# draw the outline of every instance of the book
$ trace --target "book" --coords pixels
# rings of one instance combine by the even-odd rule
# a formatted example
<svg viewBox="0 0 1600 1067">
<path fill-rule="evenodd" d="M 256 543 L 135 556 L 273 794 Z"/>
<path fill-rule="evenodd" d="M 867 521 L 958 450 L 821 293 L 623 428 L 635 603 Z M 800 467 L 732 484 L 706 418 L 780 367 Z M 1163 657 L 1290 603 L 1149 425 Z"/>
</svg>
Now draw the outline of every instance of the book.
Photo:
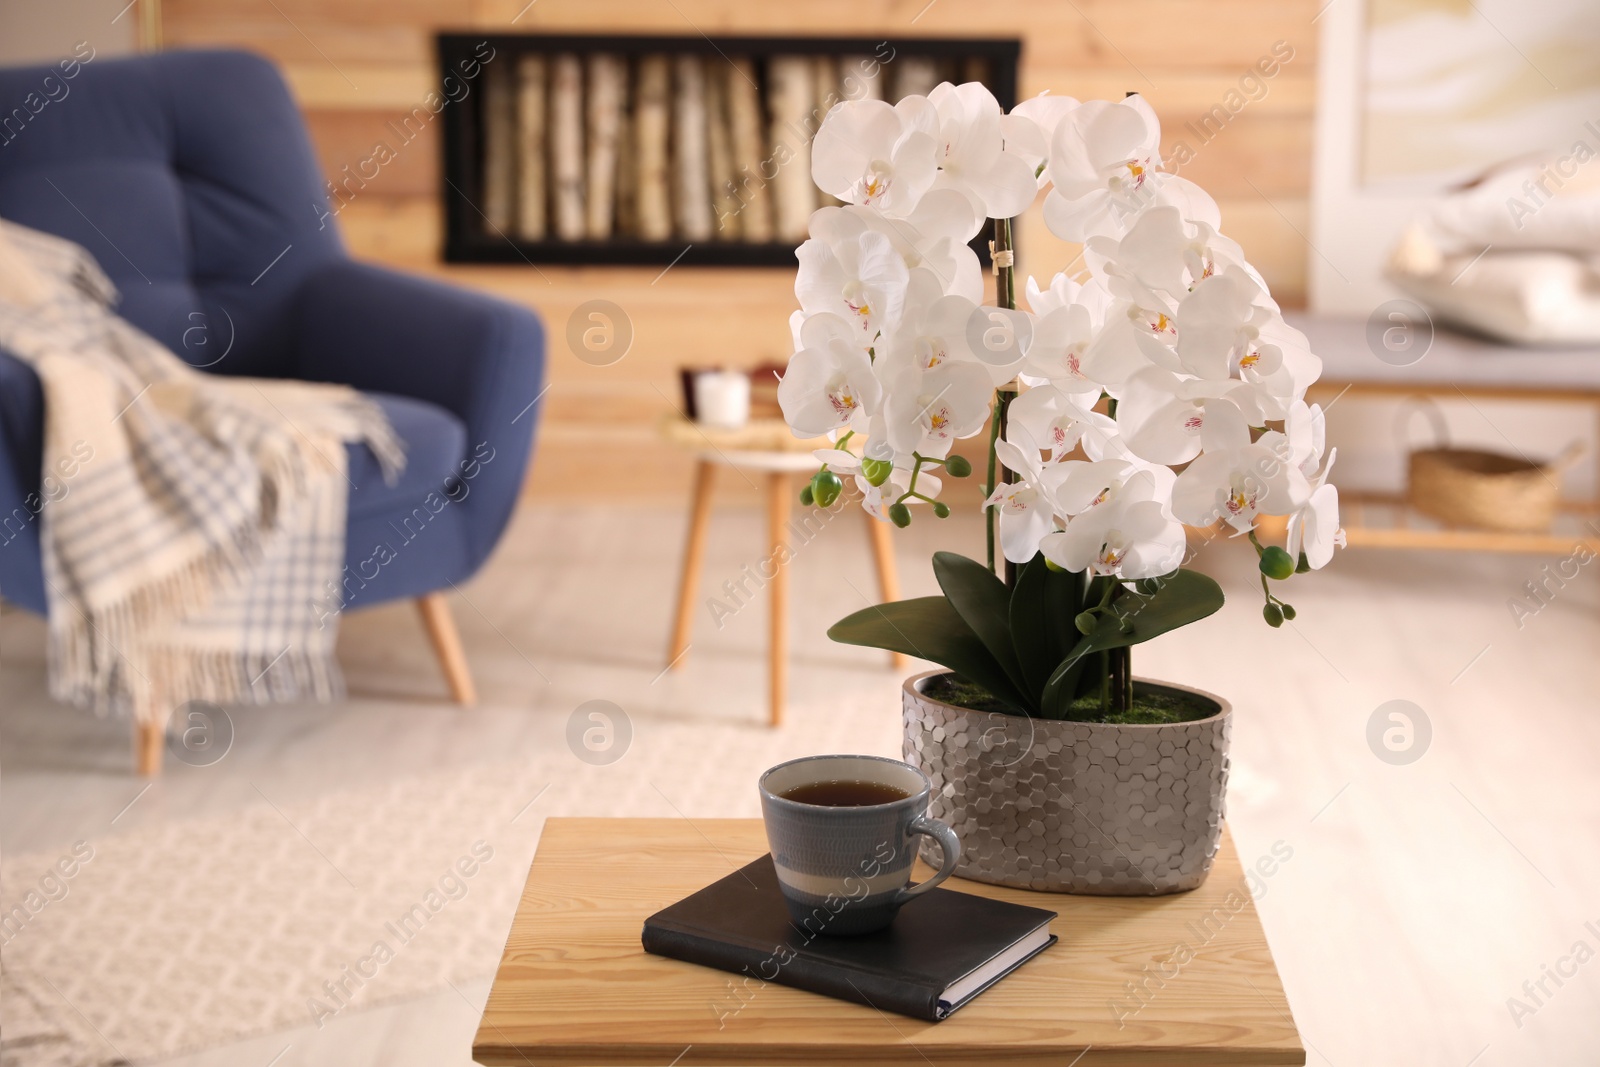
<svg viewBox="0 0 1600 1067">
<path fill-rule="evenodd" d="M 584 181 L 583 79 L 581 61 L 575 53 L 561 53 L 552 59 L 550 91 L 550 148 L 553 176 L 554 229 L 558 238 L 565 241 L 578 241 L 585 237 Z"/>
<path fill-rule="evenodd" d="M 504 64 L 491 64 L 486 71 L 484 94 L 483 214 L 491 236 L 503 237 L 513 228 L 516 214 L 516 186 L 517 96 L 510 69 Z"/>
<path fill-rule="evenodd" d="M 832 56 L 813 56 L 813 87 L 815 95 L 815 103 L 812 120 L 809 125 L 813 139 L 833 106 L 842 100 L 839 62 Z M 819 206 L 839 206 L 843 202 L 831 195 L 818 192 Z"/>
<path fill-rule="evenodd" d="M 775 213 L 775 229 L 780 239 L 798 244 L 807 239 L 810 216 L 818 207 L 818 192 L 812 178 L 810 144 L 816 128 L 814 76 L 814 65 L 807 56 L 773 56 L 768 61 L 768 110 Z"/>
<path fill-rule="evenodd" d="M 724 77 L 728 98 L 729 121 L 735 170 L 733 194 L 737 202 L 739 237 L 750 243 L 765 243 L 773 240 L 772 202 L 767 186 L 775 170 L 773 161 L 767 152 L 756 71 L 751 59 L 735 56 L 721 73 Z"/>
<path fill-rule="evenodd" d="M 630 61 L 623 60 L 625 91 L 621 102 L 616 150 L 613 232 L 615 236 L 638 237 L 637 197 L 638 175 L 634 113 L 632 65 Z"/>
<path fill-rule="evenodd" d="M 709 241 L 713 232 L 712 199 L 709 174 L 708 135 L 705 68 L 701 57 L 691 54 L 674 56 L 673 137 L 675 180 L 670 184 L 674 195 L 674 215 L 677 233 L 693 241 Z"/>
<path fill-rule="evenodd" d="M 1048 928 L 1054 912 L 941 888 L 909 901 L 886 930 L 849 938 L 805 932 L 791 923 L 770 854 L 647 918 L 642 931 L 642 946 L 650 953 L 708 966 L 934 1022 L 943 1020 L 1058 940 Z"/>
<path fill-rule="evenodd" d="M 543 240 L 547 234 L 546 63 L 542 54 L 527 54 L 518 58 L 518 88 L 517 119 L 519 128 L 517 173 L 519 181 L 516 217 L 519 237 L 531 241 Z"/>
<path fill-rule="evenodd" d="M 726 78 L 722 68 L 727 64 L 719 56 L 706 59 L 705 81 L 706 93 L 708 166 L 712 195 L 712 210 L 716 220 L 714 238 L 720 241 L 737 240 L 739 235 L 739 214 L 742 203 L 737 199 L 733 142 L 728 110 Z"/>
<path fill-rule="evenodd" d="M 670 61 L 667 55 L 646 55 L 639 60 L 635 90 L 634 121 L 636 174 L 634 187 L 636 223 L 639 236 L 646 241 L 665 241 L 673 235 L 668 180 L 669 98 L 670 92 Z"/>
<path fill-rule="evenodd" d="M 894 72 L 894 88 L 893 99 L 897 101 L 911 95 L 928 95 L 939 82 L 938 69 L 934 59 L 924 56 L 907 56 L 899 59 Z"/>
<path fill-rule="evenodd" d="M 605 53 L 592 53 L 587 57 L 588 79 L 587 112 L 588 116 L 586 214 L 586 233 L 590 240 L 605 240 L 613 236 L 619 142 L 621 135 L 623 104 L 627 91 L 627 66 L 621 57 Z"/>
</svg>

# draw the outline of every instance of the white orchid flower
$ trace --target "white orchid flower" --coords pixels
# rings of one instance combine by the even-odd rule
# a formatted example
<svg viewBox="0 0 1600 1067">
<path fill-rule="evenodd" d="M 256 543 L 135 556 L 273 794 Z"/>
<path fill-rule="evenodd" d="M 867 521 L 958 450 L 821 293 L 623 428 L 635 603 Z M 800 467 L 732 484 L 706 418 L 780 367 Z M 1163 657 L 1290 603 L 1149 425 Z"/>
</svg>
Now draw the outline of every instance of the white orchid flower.
<svg viewBox="0 0 1600 1067">
<path fill-rule="evenodd" d="M 1248 358 L 1253 352 L 1248 350 L 1240 362 L 1240 379 L 1258 386 L 1279 403 L 1266 409 L 1265 419 L 1282 419 L 1294 402 L 1302 400 L 1308 388 L 1321 375 L 1322 359 L 1311 352 L 1308 340 L 1302 332 L 1289 325 L 1277 314 L 1258 326 L 1253 351 L 1262 358 L 1252 361 Z"/>
<path fill-rule="evenodd" d="M 796 310 L 791 313 L 788 321 L 791 337 L 791 351 L 797 351 L 804 346 L 801 339 L 802 327 L 807 317 L 804 311 Z"/>
<path fill-rule="evenodd" d="M 1130 500 L 1169 500 L 1176 475 L 1169 467 L 1141 462 L 1135 459 L 1116 458 L 1086 461 L 1070 460 L 1058 465 L 1059 480 L 1054 491 L 1054 498 L 1064 516 L 1073 516 L 1105 503 L 1126 497 Z"/>
<path fill-rule="evenodd" d="M 1081 105 L 1074 97 L 1053 95 L 1047 92 L 1018 103 L 1001 121 L 1007 149 L 1020 155 L 1035 172 L 1037 185 L 1041 188 L 1050 183 L 1044 171 L 1054 134 L 1061 121 Z"/>
<path fill-rule="evenodd" d="M 884 409 L 888 443 L 898 453 L 916 453 L 935 458 L 947 457 L 955 441 L 980 433 L 988 417 L 992 386 L 985 368 L 975 362 L 953 361 L 939 364 L 923 373 L 916 389 L 898 388 L 888 393 Z"/>
<path fill-rule="evenodd" d="M 981 84 L 946 85 L 896 103 L 853 101 L 832 109 L 812 147 L 816 183 L 847 204 L 815 211 L 797 261 L 794 355 L 778 392 L 786 420 L 801 436 L 856 434 L 853 445 L 816 450 L 818 460 L 858 481 L 866 509 L 880 518 L 916 485 L 908 504 L 936 496 L 941 485 L 918 460 L 948 458 L 955 440 L 983 432 L 997 387 L 1015 376 L 1024 384 L 994 455 L 1015 480 L 993 487 L 984 507 L 995 509 L 1004 556 L 1020 564 L 1041 552 L 1059 566 L 1130 580 L 1169 573 L 1183 561 L 1185 522 L 1206 525 L 1220 517 L 1243 533 L 1264 513 L 1290 517 L 1289 549 L 1321 567 L 1342 541 L 1321 410 L 1304 401 L 1322 366 L 1303 335 L 1285 322 L 1262 277 L 1221 229 L 1216 203 L 1190 182 L 1161 170 L 1159 122 L 1142 98 L 1087 102 L 1046 95 L 1022 102 L 1007 116 Z M 988 218 L 1011 218 L 1026 209 L 1046 184 L 1045 222 L 1059 237 L 1084 243 L 1081 271 L 1025 281 L 1026 310 L 984 306 L 985 279 L 970 245 Z"/>
<path fill-rule="evenodd" d="M 1336 448 L 1329 455 L 1326 463 L 1316 478 L 1306 503 L 1289 517 L 1287 530 L 1286 551 L 1297 560 L 1302 550 L 1311 569 L 1320 569 L 1330 561 L 1336 547 L 1345 547 L 1346 535 L 1339 522 L 1338 495 L 1336 487 L 1326 482 L 1336 457 Z"/>
<path fill-rule="evenodd" d="M 1002 110 L 992 93 L 979 82 L 958 84 L 940 83 L 927 98 L 937 114 L 940 170 L 935 187 L 953 188 L 970 197 L 987 218 L 1011 218 L 1023 213 L 1032 204 L 1038 189 L 1033 166 L 1018 152 L 1008 149 L 1002 130 Z"/>
<path fill-rule="evenodd" d="M 1063 117 L 1054 133 L 1047 168 L 1054 187 L 1044 203 L 1047 228 L 1064 240 L 1083 241 L 1097 235 L 1121 235 L 1143 209 L 1163 204 L 1176 205 L 1183 216 L 1220 229 L 1220 216 L 1212 199 L 1187 179 L 1159 171 L 1159 120 L 1140 95 L 1115 102 L 1089 100 Z"/>
<path fill-rule="evenodd" d="M 802 346 L 792 357 L 777 390 L 780 407 L 789 426 L 798 437 L 815 437 L 842 429 L 863 427 L 881 399 L 881 386 L 872 371 L 872 363 L 854 338 L 857 327 L 838 316 L 826 312 L 809 316 L 800 328 Z"/>
<path fill-rule="evenodd" d="M 1182 525 L 1172 516 L 1159 496 L 1153 472 L 1146 470 L 1112 471 L 1100 464 L 1084 465 L 1084 471 L 1093 466 L 1093 477 L 1076 479 L 1091 487 L 1110 478 L 1111 482 L 1066 522 L 1065 530 L 1047 535 L 1039 545 L 1048 560 L 1066 569 L 1135 580 L 1169 574 L 1179 566 L 1186 550 L 1186 538 Z"/>
<path fill-rule="evenodd" d="M 1263 301 L 1266 291 L 1244 272 L 1232 266 L 1221 273 L 1201 280 L 1180 302 L 1177 316 L 1181 331 L 1175 346 L 1185 371 L 1204 378 L 1223 380 L 1242 372 L 1271 377 L 1282 363 L 1277 348 L 1258 344 L 1261 328 L 1278 317 L 1276 308 Z"/>
<path fill-rule="evenodd" d="M 993 387 L 999 387 L 1016 377 L 1035 341 L 1036 331 L 1035 317 L 1023 310 L 984 305 L 975 308 L 969 317 L 967 328 L 968 343 L 974 357 L 988 370 Z"/>
<path fill-rule="evenodd" d="M 1008 438 L 1025 448 L 1025 443 L 1038 442 L 1049 451 L 1051 463 L 1063 463 L 1082 441 L 1087 450 L 1105 441 L 1116 433 L 1116 423 L 1108 416 L 1092 410 L 1093 398 L 1086 402 L 1082 393 L 1075 393 L 1050 385 L 1031 387 L 1019 394 L 1011 403 L 1008 410 Z"/>
<path fill-rule="evenodd" d="M 825 212 L 842 212 L 857 219 L 865 229 L 885 234 L 900 254 L 908 269 L 924 267 L 938 277 L 944 292 L 968 297 L 975 303 L 982 302 L 984 289 L 983 272 L 977 256 L 968 243 L 981 227 L 984 220 L 968 197 L 952 189 L 936 189 L 927 194 L 905 218 L 892 218 L 863 207 L 823 208 L 813 217 L 812 234 L 831 226 L 826 217 L 817 218 Z"/>
<path fill-rule="evenodd" d="M 1055 529 L 1056 504 L 1053 495 L 1053 483 L 1061 477 L 1052 469 L 1047 471 L 1040 460 L 1040 450 L 1033 441 L 1024 439 L 1020 444 L 1010 440 L 995 441 L 995 454 L 1003 466 L 1019 476 L 1016 481 L 998 484 L 984 503 L 985 508 L 995 508 L 998 513 L 999 538 L 1005 559 L 1018 564 L 1030 561 L 1039 550 L 1041 540 Z"/>
<path fill-rule="evenodd" d="M 1291 404 L 1284 421 L 1284 434 L 1289 450 L 1290 461 L 1302 470 L 1309 478 L 1314 476 L 1321 462 L 1325 446 L 1325 415 L 1320 405 L 1308 405 L 1301 399 Z"/>
<path fill-rule="evenodd" d="M 862 474 L 861 458 L 853 453 L 840 449 L 813 449 L 813 457 L 841 476 Z"/>
<path fill-rule="evenodd" d="M 1048 380 L 1060 388 L 1081 393 L 1099 393 L 1103 384 L 1089 375 L 1085 368 L 1088 351 L 1104 324 L 1105 316 L 1113 298 L 1100 279 L 1093 278 L 1082 284 L 1063 274 L 1056 274 L 1047 290 L 1041 290 L 1033 276 L 1026 280 L 1027 301 L 1036 316 L 1033 338 L 1021 371 L 1031 385 Z"/>
<path fill-rule="evenodd" d="M 910 275 L 902 258 L 886 235 L 868 230 L 856 218 L 837 211 L 812 228 L 813 235 L 795 251 L 799 264 L 794 291 L 807 317 L 826 312 L 853 324 L 852 336 L 862 352 L 873 345 L 880 331 L 898 322 Z"/>
<path fill-rule="evenodd" d="M 1151 367 L 1134 374 L 1120 392 L 1117 420 L 1122 439 L 1132 454 L 1150 463 L 1173 465 L 1191 461 L 1202 451 L 1230 450 L 1249 443 L 1250 425 L 1261 425 L 1249 417 L 1257 412 L 1248 393 L 1242 396 L 1250 410 L 1238 404 L 1243 383 L 1215 382 L 1182 378 L 1162 368 Z"/>
<path fill-rule="evenodd" d="M 1081 355 L 1080 364 L 1081 372 L 1088 380 L 1101 383 L 1113 392 L 1137 373 L 1153 367 L 1174 371 L 1182 368 L 1174 348 L 1179 332 L 1174 309 L 1123 299 L 1116 301 L 1106 313 L 1104 324 Z"/>
<path fill-rule="evenodd" d="M 1120 238 L 1101 235 L 1090 237 L 1085 246 L 1085 260 L 1092 270 L 1131 278 L 1147 288 L 1180 298 L 1201 281 L 1229 267 L 1244 271 L 1265 293 L 1266 284 L 1246 261 L 1240 246 L 1207 222 L 1187 220 L 1178 206 L 1158 202 L 1140 212 Z"/>
<path fill-rule="evenodd" d="M 812 177 L 819 188 L 845 202 L 871 208 L 893 218 L 908 216 L 933 185 L 938 169 L 938 143 L 935 137 L 912 126 L 904 112 L 881 100 L 845 100 L 831 110 L 811 143 Z"/>
<path fill-rule="evenodd" d="M 1093 277 L 1080 281 L 1063 272 L 1057 272 L 1051 279 L 1048 288 L 1041 288 L 1036 278 L 1030 274 L 1025 283 L 1025 296 L 1028 306 L 1036 316 L 1043 316 L 1060 309 L 1082 305 L 1101 318 L 1114 299 L 1101 278 Z"/>
<path fill-rule="evenodd" d="M 970 317 L 979 305 L 965 296 L 942 294 L 936 276 L 923 267 L 912 270 L 903 312 L 899 324 L 882 338 L 874 364 L 875 372 L 889 391 L 913 391 L 920 389 L 923 375 L 942 364 L 950 362 L 976 362 L 968 341 L 967 328 Z"/>
<path fill-rule="evenodd" d="M 1304 474 L 1282 456 L 1288 447 L 1281 434 L 1269 433 L 1253 444 L 1205 452 L 1178 475 L 1172 494 L 1172 509 L 1177 518 L 1191 526 L 1206 526 L 1220 518 L 1242 534 L 1252 528 L 1258 515 L 1290 515 L 1307 503 L 1312 491 Z"/>
</svg>

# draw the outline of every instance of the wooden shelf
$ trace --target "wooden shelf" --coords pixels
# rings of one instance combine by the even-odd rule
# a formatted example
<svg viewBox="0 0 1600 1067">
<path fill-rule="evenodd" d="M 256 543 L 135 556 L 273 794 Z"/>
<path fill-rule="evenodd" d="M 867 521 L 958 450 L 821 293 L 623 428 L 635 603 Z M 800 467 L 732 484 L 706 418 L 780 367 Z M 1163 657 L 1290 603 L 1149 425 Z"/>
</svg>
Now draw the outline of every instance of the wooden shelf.
<svg viewBox="0 0 1600 1067">
<path fill-rule="evenodd" d="M 753 62 L 766 115 L 766 61 L 778 56 L 871 57 L 887 70 L 911 57 L 956 68 L 981 65 L 982 79 L 1005 110 L 1016 104 L 1021 42 L 1015 38 L 889 38 L 802 36 L 680 36 L 524 35 L 443 33 L 436 38 L 440 74 L 459 81 L 462 70 L 483 68 L 481 48 L 493 49 L 493 63 L 514 66 L 520 55 L 615 55 L 630 63 L 647 55 L 743 58 Z M 796 241 L 780 240 L 755 242 L 695 239 L 677 235 L 658 241 L 624 235 L 602 240 L 523 239 L 515 233 L 489 224 L 484 211 L 485 92 L 470 91 L 442 111 L 444 181 L 441 192 L 446 224 L 444 259 L 452 263 L 778 267 L 794 269 Z M 987 246 L 980 238 L 972 246 L 987 265 Z M 763 122 L 763 137 L 772 145 Z"/>
<path fill-rule="evenodd" d="M 1340 502 L 1349 547 L 1539 554 L 1568 553 L 1581 543 L 1600 553 L 1600 503 L 1585 501 L 1564 501 L 1561 514 L 1550 531 L 1502 531 L 1449 527 L 1417 512 L 1401 495 L 1377 493 L 1343 493 Z"/>
</svg>

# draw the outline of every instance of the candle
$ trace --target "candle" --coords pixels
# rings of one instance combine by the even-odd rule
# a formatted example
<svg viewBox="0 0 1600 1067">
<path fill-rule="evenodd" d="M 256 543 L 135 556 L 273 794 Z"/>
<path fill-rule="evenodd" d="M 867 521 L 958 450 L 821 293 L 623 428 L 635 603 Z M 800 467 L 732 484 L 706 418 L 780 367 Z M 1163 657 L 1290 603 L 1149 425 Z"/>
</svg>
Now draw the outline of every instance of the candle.
<svg viewBox="0 0 1600 1067">
<path fill-rule="evenodd" d="M 727 429 L 737 429 L 748 423 L 750 411 L 750 381 L 746 374 L 733 371 L 707 371 L 694 376 L 694 395 L 697 420 L 706 426 Z"/>
</svg>

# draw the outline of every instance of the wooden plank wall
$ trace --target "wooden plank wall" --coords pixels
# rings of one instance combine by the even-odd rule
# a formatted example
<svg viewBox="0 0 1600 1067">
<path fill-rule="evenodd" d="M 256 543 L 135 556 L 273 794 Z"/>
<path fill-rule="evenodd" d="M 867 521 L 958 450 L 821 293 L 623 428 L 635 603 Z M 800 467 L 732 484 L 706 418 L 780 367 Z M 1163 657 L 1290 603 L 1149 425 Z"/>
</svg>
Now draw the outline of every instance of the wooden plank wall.
<svg viewBox="0 0 1600 1067">
<path fill-rule="evenodd" d="M 1163 148 L 1221 204 L 1225 231 L 1240 241 L 1285 305 L 1302 304 L 1306 286 L 1308 211 L 1316 56 L 1316 0 L 807 0 L 801 5 L 725 0 L 165 0 L 163 34 L 168 47 L 238 46 L 264 53 L 283 67 L 331 179 L 369 158 L 380 141 L 396 153 L 340 213 L 337 222 L 356 255 L 478 286 L 539 309 L 549 328 L 551 385 L 530 492 L 549 496 L 578 495 L 603 469 L 609 490 L 682 497 L 690 463 L 656 445 L 655 421 L 677 397 L 676 367 L 684 362 L 744 365 L 787 357 L 793 270 L 723 269 L 467 267 L 440 264 L 439 122 L 404 144 L 390 125 L 440 86 L 432 57 L 435 31 L 798 34 L 1020 36 L 1024 42 L 1020 89 L 1023 97 L 1047 90 L 1086 99 L 1142 92 L 1163 117 Z M 624 360 L 600 369 L 575 359 L 565 340 L 567 321 L 578 304 L 597 298 L 613 301 L 631 317 L 636 339 Z M 1075 250 L 1051 238 L 1035 210 L 1019 232 L 1021 270 L 1046 277 L 1069 262 Z"/>
</svg>

